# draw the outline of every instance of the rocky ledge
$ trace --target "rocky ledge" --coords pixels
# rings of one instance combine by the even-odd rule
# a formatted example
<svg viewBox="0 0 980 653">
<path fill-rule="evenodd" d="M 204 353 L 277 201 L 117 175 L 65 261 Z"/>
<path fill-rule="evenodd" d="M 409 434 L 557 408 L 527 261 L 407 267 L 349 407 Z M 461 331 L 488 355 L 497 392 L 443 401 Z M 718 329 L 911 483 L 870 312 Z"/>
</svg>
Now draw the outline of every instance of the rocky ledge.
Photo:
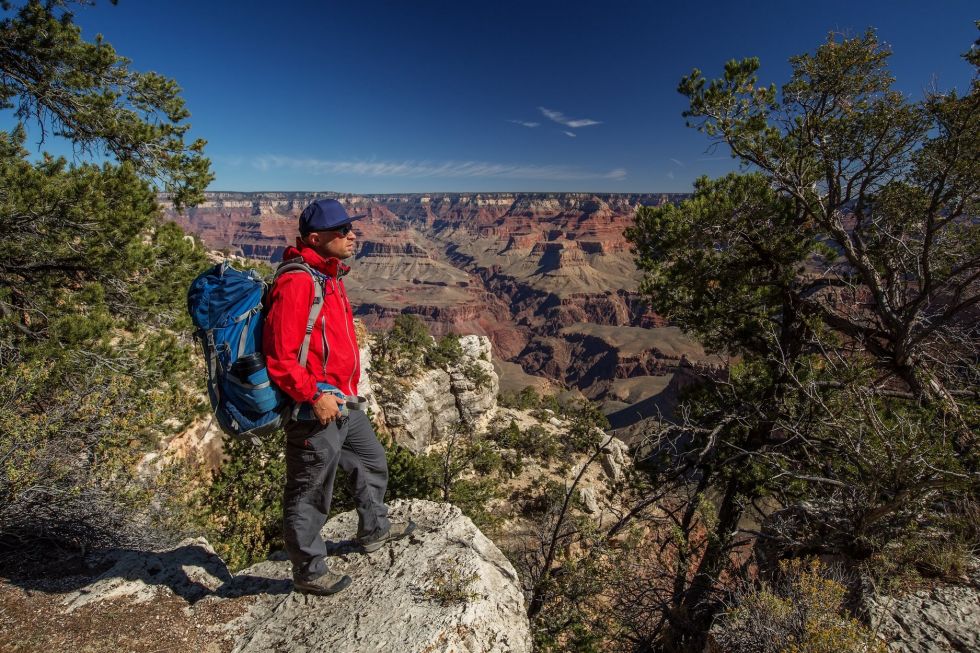
<svg viewBox="0 0 980 653">
<path fill-rule="evenodd" d="M 893 653 L 925 653 L 972 652 L 980 651 L 980 559 L 973 559 L 969 572 L 961 584 L 941 584 L 899 596 L 869 594 L 862 599 L 863 607 L 873 627 L 889 644 L 889 651 Z"/>
<path fill-rule="evenodd" d="M 279 556 L 232 575 L 204 539 L 186 540 L 173 550 L 157 552 L 111 550 L 90 563 L 106 571 L 58 599 L 59 623 L 63 625 L 94 611 L 119 613 L 115 625 L 135 633 L 161 618 L 152 611 L 158 606 L 181 603 L 189 631 L 206 630 L 207 650 L 249 652 L 277 650 L 350 652 L 385 651 L 469 652 L 490 651 L 530 652 L 531 640 L 520 583 L 514 568 L 494 544 L 453 505 L 417 500 L 392 503 L 393 517 L 414 519 L 418 525 L 415 535 L 364 555 L 348 539 L 356 528 L 356 513 L 344 513 L 329 521 L 322 532 L 334 545 L 329 565 L 336 571 L 348 574 L 355 580 L 348 589 L 327 598 L 292 592 L 290 563 Z M 248 598 L 247 608 L 222 611 L 220 603 L 240 602 Z M 35 588 L 24 587 L 21 604 L 38 594 Z M 227 621 L 215 620 L 214 615 L 227 614 Z M 118 619 L 133 618 L 133 623 L 119 624 Z"/>
</svg>

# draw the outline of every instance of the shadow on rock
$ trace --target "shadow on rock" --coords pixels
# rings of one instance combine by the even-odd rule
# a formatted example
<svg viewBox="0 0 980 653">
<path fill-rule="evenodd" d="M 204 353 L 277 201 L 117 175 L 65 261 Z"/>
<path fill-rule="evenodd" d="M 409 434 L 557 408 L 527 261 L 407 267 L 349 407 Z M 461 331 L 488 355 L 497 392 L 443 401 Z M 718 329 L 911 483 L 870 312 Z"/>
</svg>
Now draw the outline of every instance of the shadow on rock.
<svg viewBox="0 0 980 653">
<path fill-rule="evenodd" d="M 183 541 L 177 548 L 168 551 L 158 552 L 127 549 L 114 549 L 87 556 L 84 567 L 74 562 L 71 575 L 54 576 L 49 569 L 38 569 L 36 574 L 32 574 L 30 569 L 24 569 L 9 578 L 10 584 L 27 590 L 51 593 L 69 593 L 65 601 L 71 610 L 93 602 L 127 596 L 137 601 L 152 600 L 158 588 L 165 588 L 191 605 L 207 597 L 230 598 L 263 594 L 286 594 L 292 590 L 292 581 L 246 574 L 236 576 L 230 573 L 225 564 L 204 539 Z"/>
</svg>

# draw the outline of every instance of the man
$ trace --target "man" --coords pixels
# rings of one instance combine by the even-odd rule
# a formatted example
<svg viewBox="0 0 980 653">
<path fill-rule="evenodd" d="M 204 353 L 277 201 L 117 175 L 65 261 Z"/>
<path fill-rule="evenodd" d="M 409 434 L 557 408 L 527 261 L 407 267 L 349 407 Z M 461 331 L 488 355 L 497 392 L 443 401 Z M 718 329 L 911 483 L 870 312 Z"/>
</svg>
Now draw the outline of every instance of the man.
<svg viewBox="0 0 980 653">
<path fill-rule="evenodd" d="M 320 534 L 329 512 L 337 464 L 347 473 L 360 521 L 356 540 L 368 553 L 381 547 L 385 542 L 408 535 L 415 527 L 414 523 L 390 523 L 384 499 L 388 477 L 385 453 L 366 415 L 360 410 L 343 410 L 344 400 L 317 387 L 327 383 L 346 395 L 356 395 L 360 372 L 359 357 L 352 310 L 341 278 L 351 270 L 341 262 L 354 254 L 355 236 L 351 222 L 365 216 L 350 217 L 338 201 L 329 199 L 312 202 L 300 215 L 296 247 L 288 247 L 283 261 L 300 258 L 315 272 L 316 282 L 304 271 L 283 273 L 271 289 L 271 302 L 264 325 L 263 344 L 270 379 L 297 403 L 311 405 L 315 420 L 290 422 L 286 427 L 286 483 L 283 500 L 285 545 L 293 566 L 294 588 L 304 593 L 331 594 L 347 587 L 352 579 L 330 571 L 325 560 L 327 548 Z M 323 284 L 323 304 L 309 338 L 307 363 L 303 367 L 298 360 L 315 294 L 314 283 Z"/>
</svg>

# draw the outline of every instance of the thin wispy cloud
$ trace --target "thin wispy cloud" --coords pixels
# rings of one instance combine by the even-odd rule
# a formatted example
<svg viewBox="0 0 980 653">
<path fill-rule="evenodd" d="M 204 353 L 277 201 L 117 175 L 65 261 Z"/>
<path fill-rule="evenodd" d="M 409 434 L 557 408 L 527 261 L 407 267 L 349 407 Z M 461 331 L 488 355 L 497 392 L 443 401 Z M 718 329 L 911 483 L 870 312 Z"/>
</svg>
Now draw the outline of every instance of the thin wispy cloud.
<svg viewBox="0 0 980 653">
<path fill-rule="evenodd" d="M 600 121 L 589 119 L 568 119 L 562 112 L 539 106 L 538 108 L 545 117 L 557 123 L 573 129 L 602 124 Z"/>
<path fill-rule="evenodd" d="M 676 165 L 680 167 L 685 167 L 684 163 L 681 161 L 675 158 L 670 158 L 669 160 Z"/>
<path fill-rule="evenodd" d="M 604 171 L 587 170 L 576 166 L 520 164 L 507 164 L 473 161 L 458 162 L 454 161 L 439 162 L 417 161 L 341 161 L 274 155 L 266 155 L 253 158 L 252 167 L 264 172 L 275 170 L 290 170 L 318 175 L 331 174 L 376 177 L 447 178 L 513 178 L 555 181 L 600 179 L 615 180 L 624 179 L 627 175 L 627 170 L 620 168 Z"/>
<path fill-rule="evenodd" d="M 666 176 L 667 176 L 668 179 L 672 180 L 676 177 L 675 176 L 673 171 L 668 171 Z"/>
<path fill-rule="evenodd" d="M 213 162 L 229 166 L 236 167 L 240 166 L 246 162 L 245 158 L 241 156 L 223 155 L 210 155 Z"/>
<path fill-rule="evenodd" d="M 530 128 L 534 128 L 540 126 L 540 123 L 536 122 L 525 121 L 519 120 L 509 120 L 508 122 L 516 124 L 525 127 Z"/>
<path fill-rule="evenodd" d="M 563 132 L 563 133 L 568 136 L 572 138 L 576 138 L 576 134 L 572 132 L 566 131 Z"/>
</svg>

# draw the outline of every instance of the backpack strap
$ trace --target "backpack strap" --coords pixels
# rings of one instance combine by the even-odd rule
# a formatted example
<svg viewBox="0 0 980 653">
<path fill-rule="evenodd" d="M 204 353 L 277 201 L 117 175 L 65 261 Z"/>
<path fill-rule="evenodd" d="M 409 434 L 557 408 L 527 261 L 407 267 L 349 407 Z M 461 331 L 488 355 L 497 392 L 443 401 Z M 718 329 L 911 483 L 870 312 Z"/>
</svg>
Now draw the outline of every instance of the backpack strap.
<svg viewBox="0 0 980 653">
<path fill-rule="evenodd" d="M 304 338 L 299 355 L 299 362 L 301 366 L 305 367 L 307 362 L 311 337 L 314 325 L 318 316 L 324 300 L 324 293 L 323 284 L 314 277 L 313 279 L 315 296 L 309 312 Z"/>
<path fill-rule="evenodd" d="M 218 381 L 218 369 L 220 364 L 217 352 L 217 346 L 214 337 L 214 331 L 211 329 L 205 330 L 201 329 L 199 331 L 204 353 L 207 358 L 207 365 L 208 383 L 214 390 L 216 402 L 215 406 L 219 405 L 221 398 L 220 384 Z"/>
<path fill-rule="evenodd" d="M 323 303 L 324 291 L 323 284 L 310 266 L 302 262 L 288 262 L 280 265 L 276 272 L 274 280 L 283 274 L 294 272 L 305 272 L 310 276 L 314 287 L 314 299 L 309 311 L 304 338 L 299 354 L 298 359 L 301 366 L 305 367 L 308 359 L 309 346 L 313 328 Z"/>
<path fill-rule="evenodd" d="M 299 352 L 298 361 L 302 367 L 306 367 L 313 328 L 324 301 L 324 290 L 323 283 L 310 266 L 302 262 L 288 262 L 280 265 L 276 272 L 274 280 L 283 274 L 294 272 L 305 272 L 310 276 L 314 287 L 314 298 L 309 312 L 303 341 Z M 296 420 L 301 403 L 296 402 L 292 411 L 292 418 Z"/>
</svg>

